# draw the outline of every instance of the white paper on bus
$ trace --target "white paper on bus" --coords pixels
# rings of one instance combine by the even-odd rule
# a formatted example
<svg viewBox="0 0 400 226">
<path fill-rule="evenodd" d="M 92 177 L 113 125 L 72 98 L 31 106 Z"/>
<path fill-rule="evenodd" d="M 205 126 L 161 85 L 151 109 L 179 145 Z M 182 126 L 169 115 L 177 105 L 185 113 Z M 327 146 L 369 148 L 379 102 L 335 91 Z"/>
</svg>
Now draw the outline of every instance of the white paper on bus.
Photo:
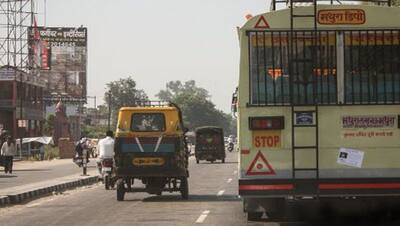
<svg viewBox="0 0 400 226">
<path fill-rule="evenodd" d="M 364 156 L 364 152 L 359 150 L 352 149 L 346 148 L 340 148 L 338 156 L 337 163 L 340 164 L 355 167 L 361 168 L 362 166 Z"/>
</svg>

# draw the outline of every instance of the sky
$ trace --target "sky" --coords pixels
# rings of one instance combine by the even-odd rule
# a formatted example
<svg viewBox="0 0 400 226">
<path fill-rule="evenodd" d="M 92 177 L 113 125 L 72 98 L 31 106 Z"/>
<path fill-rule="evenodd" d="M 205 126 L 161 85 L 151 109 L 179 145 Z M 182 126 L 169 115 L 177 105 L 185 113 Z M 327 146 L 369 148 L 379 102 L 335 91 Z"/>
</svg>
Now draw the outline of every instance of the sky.
<svg viewBox="0 0 400 226">
<path fill-rule="evenodd" d="M 49 27 L 54 26 L 77 27 L 82 25 L 88 28 L 88 96 L 97 96 L 97 104 L 102 103 L 106 83 L 130 76 L 137 82 L 138 88 L 145 90 L 151 99 L 156 100 L 155 94 L 161 89 L 165 88 L 167 82 L 173 80 L 195 80 L 198 86 L 205 88 L 210 92 L 212 100 L 218 108 L 226 112 L 230 111 L 231 95 L 238 83 L 239 63 L 239 45 L 236 27 L 245 24 L 245 15 L 249 13 L 255 15 L 265 12 L 269 9 L 269 0 L 263 0 L 37 0 L 39 22 Z M 46 10 L 42 5 L 46 1 Z"/>
</svg>

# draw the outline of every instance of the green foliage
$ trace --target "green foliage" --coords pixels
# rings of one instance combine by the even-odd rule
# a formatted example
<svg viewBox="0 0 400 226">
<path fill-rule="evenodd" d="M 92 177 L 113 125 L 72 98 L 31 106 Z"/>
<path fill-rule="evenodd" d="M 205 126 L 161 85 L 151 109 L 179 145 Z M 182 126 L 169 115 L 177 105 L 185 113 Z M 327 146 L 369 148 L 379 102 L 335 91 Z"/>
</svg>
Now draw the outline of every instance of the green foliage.
<svg viewBox="0 0 400 226">
<path fill-rule="evenodd" d="M 205 126 L 218 126 L 223 128 L 226 135 L 232 134 L 236 133 L 235 128 L 235 122 L 231 116 L 217 109 L 213 103 L 209 99 L 210 96 L 207 90 L 196 86 L 195 81 L 191 80 L 184 83 L 177 81 L 171 81 L 167 83 L 165 90 L 161 90 L 156 96 L 163 101 L 170 101 L 176 104 L 181 108 L 185 125 L 187 127 L 192 130 L 198 127 Z"/>
<path fill-rule="evenodd" d="M 119 81 L 114 81 L 107 84 L 107 91 L 104 96 L 104 100 L 107 106 L 107 113 L 108 111 L 108 106 L 111 106 L 111 111 L 112 125 L 116 125 L 117 113 L 121 107 L 126 106 L 131 106 L 135 104 L 135 102 L 149 100 L 147 95 L 142 89 L 137 89 L 136 83 L 131 76 L 127 78 L 117 80 Z"/>
<path fill-rule="evenodd" d="M 205 99 L 209 98 L 210 96 L 207 90 L 203 88 L 197 87 L 194 80 L 190 80 L 182 84 L 182 82 L 180 81 L 171 81 L 166 84 L 166 89 L 160 91 L 156 96 L 161 99 L 159 100 L 166 101 L 172 101 L 180 95 L 189 94 L 191 94 L 200 98 Z"/>
<path fill-rule="evenodd" d="M 89 138 L 102 138 L 104 137 L 107 130 L 108 129 L 107 126 L 92 126 L 84 125 L 86 126 L 82 126 L 82 135 Z"/>
<path fill-rule="evenodd" d="M 45 145 L 45 150 L 44 159 L 47 160 L 51 160 L 57 158 L 59 158 L 59 148 L 55 146 L 47 145 Z"/>
<path fill-rule="evenodd" d="M 44 134 L 48 136 L 52 136 L 54 129 L 55 116 L 54 114 L 50 114 L 46 119 L 44 125 Z"/>
<path fill-rule="evenodd" d="M 396 6 L 400 6 L 400 0 L 392 0 L 392 5 Z"/>
</svg>

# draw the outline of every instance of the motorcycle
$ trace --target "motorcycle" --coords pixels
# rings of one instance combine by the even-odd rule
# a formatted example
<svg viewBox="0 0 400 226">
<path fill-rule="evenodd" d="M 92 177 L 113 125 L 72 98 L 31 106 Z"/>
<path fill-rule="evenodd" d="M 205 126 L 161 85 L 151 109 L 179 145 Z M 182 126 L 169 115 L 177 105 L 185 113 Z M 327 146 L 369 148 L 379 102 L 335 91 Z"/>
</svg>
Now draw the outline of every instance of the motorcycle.
<svg viewBox="0 0 400 226">
<path fill-rule="evenodd" d="M 104 160 L 103 158 L 99 164 L 101 165 L 101 171 L 100 169 L 102 181 L 105 185 L 105 189 L 108 190 L 113 187 L 114 187 L 113 170 L 113 158 L 105 158 Z"/>
<path fill-rule="evenodd" d="M 76 153 L 75 158 L 74 156 L 73 161 L 78 167 L 83 168 L 83 175 L 87 175 L 87 164 L 89 163 L 89 159 L 87 155 L 87 151 L 84 149 L 82 153 L 83 154 Z M 86 156 L 86 158 L 82 157 L 85 156 Z"/>
<path fill-rule="evenodd" d="M 234 148 L 234 144 L 235 143 L 232 142 L 228 143 L 228 151 L 231 152 L 232 152 Z"/>
</svg>

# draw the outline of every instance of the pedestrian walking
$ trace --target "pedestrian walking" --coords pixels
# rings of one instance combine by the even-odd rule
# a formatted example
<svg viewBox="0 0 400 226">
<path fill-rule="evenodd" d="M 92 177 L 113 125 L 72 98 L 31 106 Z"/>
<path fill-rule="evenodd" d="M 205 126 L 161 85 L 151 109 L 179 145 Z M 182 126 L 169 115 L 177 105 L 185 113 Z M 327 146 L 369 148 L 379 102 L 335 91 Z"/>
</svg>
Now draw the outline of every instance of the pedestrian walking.
<svg viewBox="0 0 400 226">
<path fill-rule="evenodd" d="M 13 163 L 13 158 L 16 153 L 16 148 L 15 143 L 11 137 L 7 137 L 7 141 L 2 145 L 0 154 L 3 156 L 4 162 L 4 169 L 5 173 L 12 173 Z"/>
</svg>

